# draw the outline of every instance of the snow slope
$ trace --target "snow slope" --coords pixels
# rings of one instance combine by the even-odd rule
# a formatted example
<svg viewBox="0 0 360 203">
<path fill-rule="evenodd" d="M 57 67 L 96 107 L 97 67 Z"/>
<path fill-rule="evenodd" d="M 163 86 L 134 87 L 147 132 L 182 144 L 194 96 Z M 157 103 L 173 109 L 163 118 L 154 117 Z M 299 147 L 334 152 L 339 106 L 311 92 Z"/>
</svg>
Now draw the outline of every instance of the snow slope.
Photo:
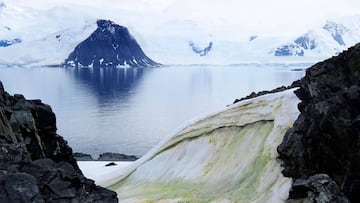
<svg viewBox="0 0 360 203">
<path fill-rule="evenodd" d="M 126 170 L 126 167 L 130 167 L 129 166 L 134 163 L 131 161 L 119 161 L 113 162 L 117 165 L 109 166 L 104 166 L 107 164 L 112 163 L 109 161 L 77 161 L 77 163 L 85 176 L 95 181 L 96 184 L 101 181 L 104 177 L 108 177 L 113 175 L 114 172 L 118 172 L 122 170 Z"/>
<path fill-rule="evenodd" d="M 45 37 L 41 38 L 31 41 L 24 41 L 20 43 L 4 48 L 0 49 L 0 64 L 6 64 L 22 66 L 31 66 L 54 65 L 58 65 L 64 62 L 64 61 L 73 50 L 80 41 L 87 37 L 96 29 L 96 25 L 94 23 L 90 23 L 77 28 L 63 30 L 50 34 Z"/>
<path fill-rule="evenodd" d="M 143 157 L 130 166 L 124 171 L 113 172 L 111 176 L 104 177 L 97 182 L 116 191 L 121 202 L 142 202 L 146 201 L 165 202 L 179 202 L 183 201 L 196 202 L 283 202 L 287 199 L 288 191 L 291 185 L 291 180 L 282 176 L 280 164 L 276 159 L 277 155 L 276 148 L 280 143 L 287 129 L 291 127 L 298 114 L 297 106 L 298 100 L 292 89 L 286 91 L 236 103 L 222 111 L 193 122 L 162 141 L 162 142 Z"/>
</svg>

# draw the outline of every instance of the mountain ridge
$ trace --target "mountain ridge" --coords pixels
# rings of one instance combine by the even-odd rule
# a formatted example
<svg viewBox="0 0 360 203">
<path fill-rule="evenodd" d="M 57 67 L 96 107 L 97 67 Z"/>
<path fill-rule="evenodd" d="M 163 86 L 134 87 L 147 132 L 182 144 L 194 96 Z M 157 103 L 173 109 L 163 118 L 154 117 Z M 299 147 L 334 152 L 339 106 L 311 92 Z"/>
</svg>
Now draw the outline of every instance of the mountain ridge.
<svg viewBox="0 0 360 203">
<path fill-rule="evenodd" d="M 6 7 L 1 8 L 0 27 L 0 39 L 6 47 L 0 47 L 0 64 L 4 66 L 45 66 L 62 64 L 74 50 L 79 43 L 85 40 L 97 29 L 96 22 L 97 18 L 110 19 L 129 28 L 136 38 L 143 51 L 154 61 L 163 64 L 180 64 L 184 65 L 199 64 L 225 65 L 243 63 L 267 63 L 271 62 L 296 63 L 314 63 L 337 54 L 360 41 L 360 16 L 341 17 L 331 18 L 321 24 L 313 25 L 311 30 L 306 30 L 301 34 L 292 36 L 276 35 L 271 36 L 266 33 L 251 32 L 248 36 L 244 36 L 246 31 L 236 38 L 232 35 L 226 36 L 233 28 L 225 23 L 217 29 L 209 29 L 192 20 L 176 21 L 163 19 L 155 26 L 145 24 L 128 11 L 123 10 L 117 14 L 112 13 L 105 18 L 100 15 L 95 17 L 86 13 L 82 14 L 75 12 L 75 8 L 69 7 L 69 5 L 59 6 L 42 10 L 30 7 L 23 7 L 7 2 Z M 201 53 L 208 45 L 212 41 L 211 51 Z M 194 43 L 195 47 L 189 47 L 189 41 Z M 286 27 L 277 33 L 287 32 Z M 16 39 L 18 43 L 7 43 Z M 128 63 L 135 63 L 129 59 Z M 222 32 L 216 34 L 216 30 Z"/>
</svg>

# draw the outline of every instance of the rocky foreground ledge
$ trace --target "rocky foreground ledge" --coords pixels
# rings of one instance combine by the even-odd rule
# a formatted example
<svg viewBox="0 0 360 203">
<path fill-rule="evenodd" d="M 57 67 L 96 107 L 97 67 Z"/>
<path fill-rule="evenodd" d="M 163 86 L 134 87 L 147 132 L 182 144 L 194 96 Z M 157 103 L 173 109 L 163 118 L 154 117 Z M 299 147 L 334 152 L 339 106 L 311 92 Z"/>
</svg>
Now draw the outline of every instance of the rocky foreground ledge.
<svg viewBox="0 0 360 203">
<path fill-rule="evenodd" d="M 0 202 L 109 202 L 118 202 L 116 193 L 104 188 L 95 185 L 93 180 L 85 178 L 72 155 L 72 149 L 68 146 L 66 141 L 60 136 L 56 134 L 56 118 L 50 107 L 39 100 L 27 100 L 21 95 L 10 96 L 4 89 L 0 81 Z"/>
<path fill-rule="evenodd" d="M 298 107 L 301 114 L 295 122 L 294 127 L 288 130 L 281 144 L 278 148 L 279 157 L 283 162 L 283 175 L 294 178 L 294 183 L 290 192 L 289 202 L 349 202 L 360 202 L 360 44 L 357 45 L 337 56 L 315 65 L 307 70 L 304 78 L 296 82 L 299 88 L 295 93 L 301 101 Z"/>
</svg>

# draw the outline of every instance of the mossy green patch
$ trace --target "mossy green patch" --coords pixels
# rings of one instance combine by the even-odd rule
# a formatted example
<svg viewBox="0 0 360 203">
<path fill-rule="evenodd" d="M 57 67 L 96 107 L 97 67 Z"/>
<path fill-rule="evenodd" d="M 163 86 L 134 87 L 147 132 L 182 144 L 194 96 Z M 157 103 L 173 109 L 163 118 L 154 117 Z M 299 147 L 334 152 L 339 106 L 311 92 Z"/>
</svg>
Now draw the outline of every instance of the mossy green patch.
<svg viewBox="0 0 360 203">
<path fill-rule="evenodd" d="M 134 198 L 147 199 L 150 201 L 169 199 L 180 199 L 189 202 L 197 202 L 195 203 L 209 202 L 215 199 L 225 199 L 236 202 L 249 202 L 257 196 L 260 196 L 263 191 L 257 192 L 257 189 L 261 183 L 261 178 L 264 174 L 267 166 L 271 161 L 275 161 L 271 154 L 264 149 L 264 144 L 268 135 L 273 129 L 274 125 L 272 121 L 260 121 L 241 127 L 226 127 L 210 130 L 206 130 L 204 134 L 190 138 L 193 139 L 207 139 L 207 143 L 219 150 L 212 154 L 210 159 L 203 169 L 203 176 L 197 178 L 193 178 L 191 182 L 183 180 L 168 180 L 168 182 L 152 181 L 154 182 L 144 182 L 132 178 L 131 175 L 118 183 L 111 186 L 110 189 L 119 191 L 119 198 Z M 232 174 L 226 174 L 226 167 L 230 166 L 235 168 L 239 167 L 236 162 L 242 163 L 237 158 L 239 146 L 250 147 L 241 144 L 247 140 L 251 140 L 250 144 L 254 144 L 257 150 L 251 162 L 246 167 L 243 174 L 236 174 L 236 171 L 231 171 Z M 172 144 L 172 147 L 160 152 L 163 153 L 177 146 Z M 225 182 L 227 177 L 232 182 Z M 222 174 L 225 178 L 221 179 Z M 243 153 L 241 156 L 246 157 Z M 218 183 L 215 181 L 222 181 Z"/>
<path fill-rule="evenodd" d="M 208 144 L 215 144 L 215 137 L 213 136 L 209 136 L 208 142 L 210 143 Z"/>
</svg>

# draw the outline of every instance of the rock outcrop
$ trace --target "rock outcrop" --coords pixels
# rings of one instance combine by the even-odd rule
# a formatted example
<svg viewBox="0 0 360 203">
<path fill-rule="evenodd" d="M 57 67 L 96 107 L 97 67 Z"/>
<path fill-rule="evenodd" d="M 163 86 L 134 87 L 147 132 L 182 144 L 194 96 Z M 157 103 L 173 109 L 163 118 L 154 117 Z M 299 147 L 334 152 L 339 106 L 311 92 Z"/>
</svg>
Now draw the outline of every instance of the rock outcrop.
<svg viewBox="0 0 360 203">
<path fill-rule="evenodd" d="M 100 154 L 97 160 L 100 161 L 134 161 L 138 159 L 139 158 L 133 155 L 129 155 L 116 153 L 105 152 L 107 153 Z"/>
<path fill-rule="evenodd" d="M 349 203 L 349 201 L 340 190 L 337 184 L 330 178 L 325 174 L 318 174 L 305 179 L 296 179 L 292 186 L 292 188 L 289 193 L 289 198 L 286 203 L 345 203 Z"/>
<path fill-rule="evenodd" d="M 73 153 L 73 157 L 78 161 L 94 161 L 93 157 L 89 154 L 82 153 L 78 152 L 74 152 L 76 153 Z"/>
<path fill-rule="evenodd" d="M 96 159 L 94 159 L 91 155 L 77 152 L 73 154 L 74 158 L 78 161 L 134 161 L 140 158 L 134 155 L 131 155 L 116 153 L 107 152 L 100 154 L 98 158 Z"/>
<path fill-rule="evenodd" d="M 360 44 L 356 45 L 338 56 L 319 63 L 308 69 L 304 78 L 296 83 L 301 87 L 295 92 L 301 101 L 298 107 L 301 113 L 291 129 L 287 131 L 282 143 L 278 148 L 279 158 L 283 161 L 284 175 L 295 179 L 293 190 L 297 190 L 296 184 L 298 179 L 306 179 L 317 174 L 327 174 L 338 185 L 341 190 L 351 202 L 360 202 Z"/>
<path fill-rule="evenodd" d="M 127 28 L 116 24 L 109 20 L 98 20 L 97 23 L 98 28 L 86 39 L 80 43 L 68 57 L 65 61 L 65 65 L 104 67 L 115 67 L 119 65 L 124 66 L 139 67 L 154 66 L 158 66 L 160 65 L 145 55 L 145 54 L 133 36 L 132 37 Z"/>
<path fill-rule="evenodd" d="M 281 92 L 292 88 L 295 86 L 291 86 L 285 87 L 286 86 L 283 86 L 276 88 L 272 90 L 266 90 L 258 92 L 252 92 L 251 94 L 239 99 L 235 99 L 235 102 L 234 100 L 233 104 L 246 100 L 254 98 L 268 94 L 271 94 Z"/>
<path fill-rule="evenodd" d="M 39 100 L 27 100 L 21 95 L 17 95 L 11 96 L 5 92 L 1 82 L 0 83 L 0 192 L 0 202 L 117 202 L 116 193 L 101 187 L 95 185 L 93 181 L 84 177 L 75 160 L 72 155 L 72 149 L 68 146 L 66 141 L 60 136 L 56 134 L 56 118 L 50 107 Z"/>
<path fill-rule="evenodd" d="M 188 42 L 188 43 L 194 53 L 198 54 L 200 56 L 205 56 L 211 51 L 213 46 L 213 42 L 211 40 L 209 43 L 206 47 L 202 48 L 201 48 L 193 42 L 191 41 Z"/>
</svg>

